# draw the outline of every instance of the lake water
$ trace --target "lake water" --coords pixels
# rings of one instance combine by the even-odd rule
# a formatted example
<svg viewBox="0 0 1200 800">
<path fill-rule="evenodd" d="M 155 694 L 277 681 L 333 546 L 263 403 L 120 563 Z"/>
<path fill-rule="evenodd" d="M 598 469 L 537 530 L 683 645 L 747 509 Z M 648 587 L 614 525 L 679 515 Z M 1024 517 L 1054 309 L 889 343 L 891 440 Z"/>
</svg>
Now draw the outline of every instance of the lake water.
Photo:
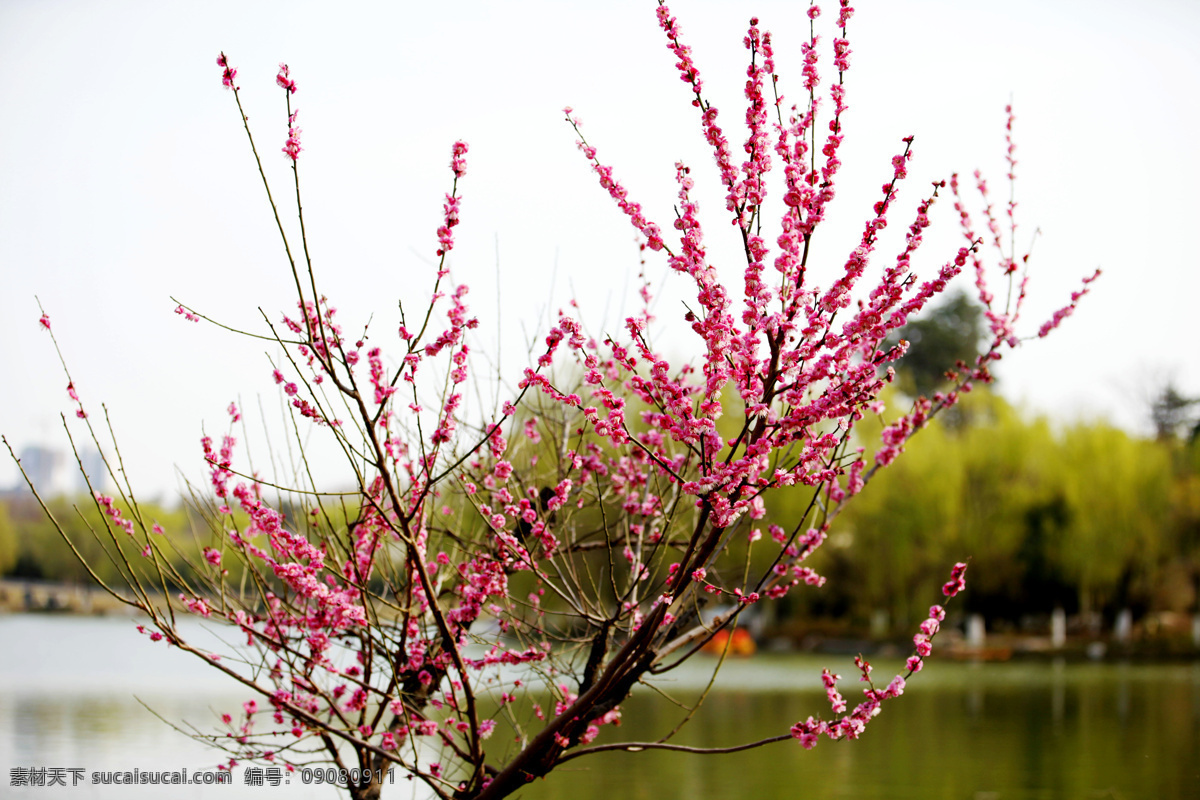
<svg viewBox="0 0 1200 800">
<path fill-rule="evenodd" d="M 1001 664 L 946 663 L 933 660 L 899 699 L 889 702 L 859 742 L 822 742 L 808 752 L 791 740 L 732 755 L 704 756 L 660 752 L 608 753 L 575 760 L 519 794 L 532 800 L 747 798 L 854 798 L 864 800 L 1039 800 L 1087 798 L 1200 798 L 1200 663 L 1178 664 L 1024 662 Z M 0 619 L 0 797 L 139 798 L 333 798 L 339 795 L 328 786 L 247 786 L 237 769 L 233 786 L 107 786 L 90 784 L 92 772 L 131 770 L 208 770 L 219 755 L 172 729 L 154 715 L 211 730 L 219 713 L 239 709 L 247 694 L 198 661 L 138 635 L 129 620 L 14 615 Z M 851 703 L 856 690 L 853 663 L 846 657 L 764 654 L 727 666 L 721 684 L 675 742 L 704 747 L 726 746 L 785 732 L 796 720 L 829 711 L 818 676 L 825 665 L 847 677 L 840 685 Z M 682 712 L 643 690 L 624 703 L 624 723 L 612 733 L 633 741 L 652 740 L 676 725 Z M 80 785 L 61 787 L 12 787 L 14 769 L 82 768 Z M 707 674 L 698 667 L 663 685 L 666 691 L 685 700 L 702 687 Z M 401 778 L 384 795 L 387 800 L 417 796 Z M 890 676 L 898 664 L 879 661 L 876 676 Z"/>
</svg>

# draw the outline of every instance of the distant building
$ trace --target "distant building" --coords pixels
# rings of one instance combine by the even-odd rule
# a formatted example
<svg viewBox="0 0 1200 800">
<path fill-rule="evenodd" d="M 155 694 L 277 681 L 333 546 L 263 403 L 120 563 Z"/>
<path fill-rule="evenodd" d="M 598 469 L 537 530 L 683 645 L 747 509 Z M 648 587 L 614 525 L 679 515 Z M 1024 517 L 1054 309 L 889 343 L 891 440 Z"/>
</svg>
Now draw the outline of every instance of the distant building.
<svg viewBox="0 0 1200 800">
<path fill-rule="evenodd" d="M 87 448 L 80 455 L 80 459 L 93 491 L 107 492 L 109 487 L 109 477 L 102 454 L 93 448 Z M 88 484 L 83 474 L 77 470 L 74 474 L 74 491 L 81 494 L 89 493 Z"/>
<path fill-rule="evenodd" d="M 23 469 L 41 496 L 47 498 L 58 496 L 86 494 L 90 491 L 80 471 L 73 455 L 68 452 L 38 445 L 29 445 L 22 450 L 19 457 Z M 108 476 L 101 453 L 92 447 L 81 451 L 80 459 L 94 489 L 98 491 L 108 491 L 109 484 Z M 12 493 L 24 493 L 27 489 L 23 480 L 12 489 Z"/>
<path fill-rule="evenodd" d="M 40 495 L 47 497 L 68 494 L 71 489 L 70 474 L 67 470 L 67 461 L 64 452 L 37 445 L 24 447 L 19 457 L 21 467 Z"/>
</svg>

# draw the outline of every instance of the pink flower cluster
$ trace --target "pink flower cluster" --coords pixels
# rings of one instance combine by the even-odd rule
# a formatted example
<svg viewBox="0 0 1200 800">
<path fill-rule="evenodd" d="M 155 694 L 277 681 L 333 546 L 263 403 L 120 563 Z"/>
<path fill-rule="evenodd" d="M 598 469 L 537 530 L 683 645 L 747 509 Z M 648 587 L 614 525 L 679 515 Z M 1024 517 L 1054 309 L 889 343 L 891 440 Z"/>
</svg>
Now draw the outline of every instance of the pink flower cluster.
<svg viewBox="0 0 1200 800">
<path fill-rule="evenodd" d="M 131 538 L 134 534 L 134 522 L 124 517 L 120 509 L 116 505 L 113 497 L 95 491 L 94 498 L 101 508 L 104 514 L 112 519 L 114 524 L 126 533 Z"/>
<path fill-rule="evenodd" d="M 965 587 L 965 581 L 964 577 L 967 567 L 966 563 L 960 562 L 955 564 L 952 573 L 951 580 L 943 586 L 943 594 L 947 597 L 953 597 Z"/>
<path fill-rule="evenodd" d="M 268 564 L 276 575 L 298 595 L 311 601 L 305 617 L 294 619 L 273 618 L 274 626 L 298 625 L 311 630 L 335 631 L 366 624 L 364 609 L 359 605 L 360 592 L 349 585 L 340 588 L 321 578 L 325 573 L 325 553 L 310 543 L 305 536 L 287 530 L 279 513 L 262 502 L 249 485 L 240 482 L 232 491 L 241 508 L 251 519 L 244 532 L 231 531 L 230 538 L 233 545 Z M 265 535 L 271 547 L 270 553 L 252 543 L 258 535 Z"/>
<path fill-rule="evenodd" d="M 906 679 L 923 668 L 923 659 L 931 653 L 931 640 L 939 632 L 941 623 L 945 618 L 945 610 L 940 604 L 930 607 L 929 616 L 921 625 L 919 633 L 914 636 L 915 654 L 906 661 L 907 675 L 896 675 L 884 689 L 876 689 L 870 676 L 873 668 L 861 655 L 855 658 L 855 664 L 860 672 L 860 680 L 868 685 L 863 691 L 866 699 L 847 715 L 847 703 L 836 687 L 839 676 L 826 669 L 822 671 L 822 681 L 835 718 L 832 722 L 812 717 L 796 723 L 791 729 L 791 734 L 806 749 L 812 749 L 823 734 L 833 740 L 858 738 L 864 731 L 867 723 L 880 713 L 883 701 L 902 695 L 906 687 Z M 960 591 L 966 564 L 956 564 L 952 574 L 952 583 L 956 584 L 955 594 Z"/>
<path fill-rule="evenodd" d="M 451 168 L 456 181 L 465 175 L 466 167 L 465 155 L 468 151 L 468 145 L 464 142 L 460 140 L 455 142 L 452 149 L 452 155 Z"/>
<path fill-rule="evenodd" d="M 284 63 L 279 63 L 279 71 L 276 78 L 277 85 L 284 89 L 290 94 L 294 94 L 297 90 L 297 86 L 295 80 L 290 77 L 290 71 L 288 65 Z"/>
<path fill-rule="evenodd" d="M 945 612 L 943 606 L 935 605 L 929 609 L 929 616 L 920 626 L 919 632 L 913 638 L 915 653 L 907 659 L 906 666 L 910 675 L 920 671 L 923 667 L 923 659 L 932 653 L 932 640 L 939 631 L 942 622 L 945 618 Z M 951 597 L 964 587 L 961 571 L 965 571 L 965 564 L 960 563 L 955 566 L 952 581 L 943 588 L 944 593 Z M 947 592 L 947 587 L 957 586 L 953 589 L 953 593 Z"/>
<path fill-rule="evenodd" d="M 455 439 L 461 393 L 445 392 L 435 424 L 426 429 L 425 442 L 415 442 L 401 426 L 394 401 L 402 382 L 414 384 L 421 361 L 444 354 L 449 360 L 448 387 L 456 387 L 468 378 L 467 332 L 479 323 L 468 313 L 465 284 L 440 292 L 459 217 L 458 179 L 465 176 L 467 145 L 460 141 L 453 146 L 451 166 L 456 188 L 446 195 L 443 224 L 438 228 L 439 266 L 429 313 L 417 329 L 399 326 L 406 351 L 397 370 L 388 370 L 382 348 L 365 346 L 366 333 L 351 345 L 334 319 L 335 311 L 324 297 L 300 295 L 298 319 L 283 318 L 291 334 L 289 361 L 300 376 L 285 375 L 286 366 L 273 369 L 273 377 L 293 406 L 319 423 L 327 423 L 323 409 L 330 384 L 344 396 L 368 387 L 361 397 L 361 429 L 380 446 L 379 474 L 367 482 L 362 506 L 343 540 L 333 549 L 321 531 L 318 510 L 313 508 L 309 532 L 286 523 L 281 512 L 264 502 L 257 482 L 237 483 L 233 464 L 234 438 L 226 435 L 219 450 L 208 436 L 202 443 L 220 513 L 234 523 L 233 506 L 250 521 L 230 530 L 226 549 L 205 548 L 203 557 L 220 574 L 230 555 L 254 571 L 262 567 L 275 588 L 263 592 L 263 609 L 214 608 L 211 599 L 183 594 L 184 606 L 203 616 L 218 613 L 240 627 L 250 645 L 291 658 L 304 652 L 302 672 L 271 671 L 272 681 L 292 681 L 273 702 L 277 724 L 286 725 L 289 710 L 292 736 L 304 737 L 317 714 L 364 713 L 379 691 L 366 684 L 362 666 L 336 669 L 332 651 L 344 646 L 338 634 L 367 624 L 364 593 L 377 569 L 381 549 L 400 539 L 410 555 L 405 571 L 409 594 L 402 620 L 404 652 L 395 674 L 429 692 L 432 706 L 458 708 L 469 671 L 545 660 L 544 648 L 507 649 L 499 646 L 474 664 L 459 653 L 469 627 L 481 614 L 497 614 L 497 602 L 507 601 L 507 574 L 530 561 L 524 546 L 506 531 L 497 530 L 497 542 L 509 544 L 509 554 L 499 559 L 485 553 L 451 568 L 444 554 L 424 565 L 428 531 L 421 521 L 440 463 L 438 450 Z M 513 465 L 502 458 L 508 446 L 500 422 L 489 426 L 481 443 L 498 463 L 488 478 L 501 502 L 489 515 L 500 527 L 534 516 L 533 539 L 549 554 L 557 543 L 544 524 L 536 490 L 530 497 L 503 496 Z M 389 741 L 394 749 L 409 734 L 445 737 L 473 730 L 461 719 L 443 726 L 419 713 L 406 699 L 395 712 L 413 720 L 382 733 L 366 722 L 347 728 L 366 740 Z M 287 155 L 295 160 L 300 150 L 296 112 L 290 112 Z M 431 323 L 434 306 L 449 294 L 445 326 L 439 333 Z M 291 95 L 296 86 L 283 65 L 276 81 Z M 571 484 L 567 479 L 551 502 L 561 504 Z M 237 739 L 253 757 L 248 729 Z M 415 396 L 407 408 L 419 417 L 423 412 Z M 484 739 L 494 724 L 479 724 L 476 734 Z"/>
<path fill-rule="evenodd" d="M 822 734 L 833 740 L 858 739 L 865 730 L 867 724 L 880 713 L 882 704 L 885 700 L 903 695 L 906 679 L 898 675 L 882 690 L 875 689 L 870 679 L 871 665 L 860 656 L 854 660 L 861 673 L 860 680 L 868 683 L 868 688 L 863 690 L 866 699 L 858 705 L 849 714 L 845 713 L 847 704 L 836 688 L 836 682 L 841 677 L 824 669 L 822 679 L 834 715 L 843 715 L 831 721 L 810 717 L 791 726 L 791 735 L 806 749 L 813 749 Z"/>
<path fill-rule="evenodd" d="M 1019 258 L 1014 249 L 1017 224 L 1015 213 L 1016 203 L 1011 192 L 1006 206 L 1009 246 L 1006 250 L 1000 223 L 989 198 L 987 183 L 977 169 L 974 174 L 976 187 L 984 201 L 983 213 L 992 246 L 999 255 L 1000 269 L 1010 286 L 1004 308 L 997 307 L 993 293 L 989 290 L 985 266 L 976 246 L 983 240 L 977 236 L 972 219 L 960 194 L 957 173 L 951 177 L 950 185 L 955 197 L 955 206 L 964 236 L 971 244 L 976 289 L 993 337 L 990 348 L 979 358 L 975 366 L 960 382 L 964 391 L 969 389 L 969 379 L 990 381 L 989 362 L 999 359 L 1001 346 L 1016 347 L 1021 339 L 1016 329 L 1027 293 L 1029 279 L 1028 270 L 1029 252 Z M 1084 279 L 1081 288 L 1071 294 L 1069 303 L 1055 312 L 1038 330 L 1037 337 L 1044 337 L 1059 326 L 1064 319 L 1072 314 L 1079 300 L 1089 292 L 1091 283 L 1101 275 L 1098 268 L 1092 275 Z M 1012 105 L 1007 105 L 1006 110 L 1007 177 L 1011 185 L 1015 184 L 1016 161 L 1012 133 L 1014 118 Z M 952 404 L 955 398 L 953 392 L 945 397 L 945 404 Z"/>
<path fill-rule="evenodd" d="M 67 388 L 67 391 L 69 398 L 77 404 L 76 412 L 76 416 L 81 419 L 86 419 L 88 416 L 81 402 L 74 385 L 73 381 L 69 381 Z"/>
<path fill-rule="evenodd" d="M 296 120 L 298 115 L 298 110 L 290 113 L 288 119 L 289 128 L 288 131 L 288 137 L 281 151 L 294 162 L 298 160 L 298 156 L 302 149 L 299 138 L 302 131 L 296 124 Z"/>
<path fill-rule="evenodd" d="M 223 68 L 222 78 L 222 82 L 225 88 L 236 91 L 238 88 L 234 83 L 237 74 L 237 70 L 229 66 L 227 58 L 223 52 L 217 57 L 217 65 Z"/>
<path fill-rule="evenodd" d="M 460 599 L 459 604 L 446 613 L 447 621 L 465 630 L 476 620 L 490 597 L 504 597 L 507 591 L 507 578 L 503 565 L 494 559 L 480 556 L 472 559 L 459 568 L 461 580 L 457 585 L 456 591 Z"/>
<path fill-rule="evenodd" d="M 1098 269 L 1091 275 L 1084 279 L 1082 287 L 1071 294 L 1069 304 L 1055 311 L 1051 318 L 1042 325 L 1037 334 L 1039 338 L 1044 337 L 1060 325 L 1062 321 L 1073 313 L 1079 300 L 1088 293 L 1090 284 L 1100 276 L 1102 270 Z"/>
<path fill-rule="evenodd" d="M 368 354 L 368 360 L 370 368 L 370 378 L 374 391 L 374 401 L 376 405 L 381 405 L 396 391 L 396 387 L 388 385 L 381 359 L 381 349 L 377 347 L 371 349 Z"/>
<path fill-rule="evenodd" d="M 774 85 L 771 38 L 753 21 L 745 42 L 753 57 L 747 80 L 747 160 L 736 170 L 714 108 L 702 98 L 699 73 L 665 5 L 657 11 L 681 76 L 696 96 L 703 130 L 728 191 L 727 205 L 743 232 L 747 265 L 744 283 L 745 306 L 739 321 L 731 312 L 731 300 L 707 254 L 689 167 L 676 164 L 678 245 L 669 248 L 661 233 L 582 137 L 578 143 L 604 187 L 653 250 L 667 249 L 669 266 L 695 283 L 697 306 L 687 316 L 706 353 L 698 375 L 691 365 L 674 366 L 647 344 L 640 318 L 627 319 L 628 345 L 610 338 L 601 344 L 580 335 L 578 323 L 563 314 L 548 336 L 539 366 L 548 366 L 564 342 L 584 371 L 591 402 L 556 389 L 551 380 L 529 369 L 520 387 L 536 387 L 553 401 L 579 408 L 592 432 L 616 449 L 633 440 L 638 447 L 623 459 L 677 483 L 708 513 L 717 531 L 753 510 L 766 490 L 789 485 L 825 486 L 839 504 L 864 486 L 863 458 L 842 458 L 850 428 L 871 408 L 892 373 L 880 373 L 905 347 L 882 347 L 886 337 L 924 307 L 966 263 L 970 250 L 965 247 L 930 280 L 915 282 L 911 258 L 922 242 L 936 192 L 920 204 L 902 251 L 869 298 L 836 327 L 833 319 L 851 305 L 852 292 L 864 274 L 911 157 L 911 136 L 892 164 L 892 175 L 840 277 L 825 291 L 807 282 L 807 242 L 832 193 L 845 97 L 839 86 L 833 95 L 835 112 L 821 170 L 810 171 L 805 155 L 813 146 L 816 101 L 768 134 L 763 90 L 768 73 Z M 785 163 L 785 207 L 774 263 L 780 278 L 769 283 L 761 277 L 772 248 L 749 224 L 759 217 L 773 150 Z M 722 441 L 715 426 L 723 411 L 722 391 L 735 387 L 754 423 L 737 440 Z M 896 424 L 879 463 L 888 463 L 927 418 L 929 409 L 919 408 Z M 643 403 L 642 421 L 650 430 L 634 434 L 624 421 L 625 392 Z M 771 466 L 770 454 L 796 446 L 799 456 Z M 840 73 L 848 66 L 845 38 L 834 44 Z M 793 564 L 812 549 L 797 547 L 783 556 Z M 844 2 L 839 22 L 843 27 L 852 10 Z M 685 461 L 694 474 L 686 479 L 679 470 Z M 568 119 L 578 132 L 580 123 L 567 108 Z"/>
</svg>

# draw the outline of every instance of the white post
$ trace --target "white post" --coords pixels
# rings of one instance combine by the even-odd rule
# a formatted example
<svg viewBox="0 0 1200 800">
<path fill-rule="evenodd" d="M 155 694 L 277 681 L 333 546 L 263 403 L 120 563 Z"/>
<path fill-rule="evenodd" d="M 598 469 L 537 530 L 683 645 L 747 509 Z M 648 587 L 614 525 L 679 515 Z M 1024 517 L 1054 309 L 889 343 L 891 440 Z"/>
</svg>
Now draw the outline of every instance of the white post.
<svg viewBox="0 0 1200 800">
<path fill-rule="evenodd" d="M 1114 637 L 1117 642 L 1126 643 L 1130 640 L 1132 627 L 1132 613 L 1130 609 L 1126 608 L 1122 608 L 1118 613 L 1114 626 Z"/>
<path fill-rule="evenodd" d="M 968 645 L 974 647 L 982 647 L 985 640 L 985 622 L 982 615 L 976 613 L 968 616 L 966 628 L 967 640 Z"/>
<path fill-rule="evenodd" d="M 887 610 L 878 608 L 872 611 L 870 623 L 870 627 L 871 635 L 875 637 L 882 637 L 886 636 L 889 630 L 889 614 Z"/>
<path fill-rule="evenodd" d="M 1065 646 L 1066 638 L 1066 617 L 1064 609 L 1060 607 L 1056 607 L 1053 611 L 1051 617 L 1051 633 L 1052 647 L 1055 649 L 1061 649 Z"/>
</svg>

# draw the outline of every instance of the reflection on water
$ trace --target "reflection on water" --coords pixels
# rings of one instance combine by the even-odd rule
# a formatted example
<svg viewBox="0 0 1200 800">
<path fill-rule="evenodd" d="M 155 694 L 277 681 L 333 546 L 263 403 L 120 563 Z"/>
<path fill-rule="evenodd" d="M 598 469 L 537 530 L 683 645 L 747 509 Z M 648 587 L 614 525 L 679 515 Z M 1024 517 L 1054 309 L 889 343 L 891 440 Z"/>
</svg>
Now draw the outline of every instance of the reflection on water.
<svg viewBox="0 0 1200 800">
<path fill-rule="evenodd" d="M 214 769 L 220 754 L 171 729 L 162 719 L 181 725 L 186 721 L 205 731 L 212 731 L 220 713 L 238 709 L 248 694 L 230 679 L 205 666 L 198 659 L 176 652 L 137 633 L 131 620 L 118 619 L 14 615 L 0 617 L 0 781 L 0 796 L 117 800 L 127 798 L 263 800 L 273 797 L 333 799 L 338 795 L 328 787 L 246 787 L 238 774 L 233 786 L 108 786 L 91 784 L 91 772 L 138 770 L 196 772 Z M 83 768 L 81 783 L 72 787 L 73 775 L 66 772 L 65 787 L 12 787 L 13 769 L 40 768 Z"/>
<path fill-rule="evenodd" d="M 682 756 L 658 751 L 600 754 L 568 765 L 587 772 L 551 776 L 525 794 L 532 800 L 601 798 L 615 790 L 620 797 L 663 799 L 693 797 L 919 799 L 986 798 L 1200 798 L 1200 665 L 1069 664 L 1040 662 L 1020 664 L 933 664 L 911 681 L 904 697 L 888 704 L 859 742 L 822 742 L 807 752 L 791 741 L 727 756 Z M 703 747 L 719 747 L 774 735 L 799 719 L 828 710 L 823 691 L 785 691 L 780 687 L 773 691 L 728 691 L 713 699 L 675 742 Z M 628 700 L 621 735 L 631 740 L 650 740 L 671 728 L 676 718 L 644 693 Z M 810 670 L 820 662 L 809 658 L 783 657 L 778 662 Z M 843 690 L 849 700 L 852 684 L 843 680 Z M 879 664 L 876 675 L 890 676 Z"/>
<path fill-rule="evenodd" d="M 1200 664 L 1077 664 L 1058 661 L 1014 664 L 960 664 L 935 662 L 910 682 L 905 696 L 889 703 L 857 743 L 822 741 L 810 752 L 789 741 L 725 757 L 654 752 L 601 754 L 575 760 L 520 794 L 531 800 L 718 798 L 832 798 L 948 800 L 1094 798 L 1200 798 Z M 243 690 L 197 661 L 145 640 L 125 620 L 0 616 L 0 796 L 94 798 L 333 798 L 330 787 L 293 785 L 279 788 L 245 786 L 238 772 L 234 786 L 132 787 L 80 785 L 74 788 L 19 788 L 9 786 L 11 769 L 23 767 L 82 767 L 86 770 L 204 770 L 218 762 L 216 753 L 172 730 L 139 703 L 137 697 L 165 719 L 211 730 L 216 716 L 247 699 Z M 724 675 L 725 690 L 713 695 L 674 742 L 702 747 L 722 747 L 783 732 L 799 719 L 829 710 L 818 680 L 823 665 L 850 677 L 855 671 L 847 658 L 763 655 L 733 665 Z M 624 704 L 624 724 L 603 736 L 638 741 L 653 740 L 677 725 L 682 711 L 644 690 Z M 660 686 L 668 694 L 687 701 L 702 689 L 708 674 L 694 667 Z M 385 799 L 413 796 L 400 779 Z M 897 664 L 878 663 L 876 673 L 886 682 Z M 856 690 L 852 677 L 841 684 L 848 700 Z"/>
</svg>

